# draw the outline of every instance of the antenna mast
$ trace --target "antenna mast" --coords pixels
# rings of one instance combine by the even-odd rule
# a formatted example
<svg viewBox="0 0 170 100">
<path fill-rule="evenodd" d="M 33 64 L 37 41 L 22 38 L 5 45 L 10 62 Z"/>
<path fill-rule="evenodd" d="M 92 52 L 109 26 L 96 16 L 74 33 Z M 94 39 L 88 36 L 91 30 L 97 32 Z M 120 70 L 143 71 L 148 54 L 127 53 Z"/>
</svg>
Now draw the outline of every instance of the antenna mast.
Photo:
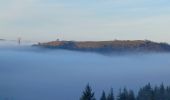
<svg viewBox="0 0 170 100">
<path fill-rule="evenodd" d="M 21 38 L 19 36 L 18 41 L 19 46 L 21 43 Z"/>
</svg>

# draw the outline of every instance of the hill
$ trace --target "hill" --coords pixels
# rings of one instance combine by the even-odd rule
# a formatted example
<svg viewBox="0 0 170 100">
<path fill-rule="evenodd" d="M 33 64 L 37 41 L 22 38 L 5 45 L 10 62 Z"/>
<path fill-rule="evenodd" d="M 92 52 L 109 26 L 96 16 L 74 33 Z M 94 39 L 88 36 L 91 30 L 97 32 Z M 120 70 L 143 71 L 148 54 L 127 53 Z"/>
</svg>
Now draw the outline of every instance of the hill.
<svg viewBox="0 0 170 100">
<path fill-rule="evenodd" d="M 134 41 L 128 40 L 115 40 L 113 41 L 55 41 L 44 43 L 40 43 L 33 46 L 45 47 L 43 48 L 60 49 L 72 50 L 81 51 L 99 52 L 109 53 L 112 52 L 170 52 L 170 45 L 166 43 L 159 43 L 151 41 L 145 40 L 132 40 Z"/>
<path fill-rule="evenodd" d="M 0 41 L 5 41 L 5 39 L 0 39 Z"/>
</svg>

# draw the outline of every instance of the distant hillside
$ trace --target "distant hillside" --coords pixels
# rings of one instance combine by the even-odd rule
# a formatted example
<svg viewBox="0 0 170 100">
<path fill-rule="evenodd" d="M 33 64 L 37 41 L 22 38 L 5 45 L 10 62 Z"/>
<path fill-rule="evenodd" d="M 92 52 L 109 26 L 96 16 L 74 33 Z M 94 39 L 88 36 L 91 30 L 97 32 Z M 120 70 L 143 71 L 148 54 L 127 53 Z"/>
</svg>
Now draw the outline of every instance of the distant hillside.
<svg viewBox="0 0 170 100">
<path fill-rule="evenodd" d="M 0 41 L 5 41 L 5 39 L 0 39 Z"/>
<path fill-rule="evenodd" d="M 34 46 L 44 47 L 45 48 L 62 49 L 73 50 L 82 51 L 99 52 L 107 53 L 116 52 L 170 52 L 170 45 L 166 43 L 158 43 L 146 40 L 136 40 L 132 41 L 128 40 L 116 40 L 112 41 L 55 41 L 44 43 L 40 43 Z"/>
</svg>

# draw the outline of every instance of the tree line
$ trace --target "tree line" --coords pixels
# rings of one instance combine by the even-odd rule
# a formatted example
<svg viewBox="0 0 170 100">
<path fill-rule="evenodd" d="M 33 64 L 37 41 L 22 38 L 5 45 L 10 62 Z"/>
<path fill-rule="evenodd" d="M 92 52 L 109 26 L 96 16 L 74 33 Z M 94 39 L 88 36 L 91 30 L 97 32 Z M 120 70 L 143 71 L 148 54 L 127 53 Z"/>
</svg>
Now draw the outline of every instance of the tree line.
<svg viewBox="0 0 170 100">
<path fill-rule="evenodd" d="M 153 88 L 149 82 L 148 84 L 139 89 L 139 91 L 135 94 L 137 95 L 135 95 L 133 90 L 129 90 L 125 88 L 124 89 L 120 89 L 119 94 L 115 96 L 113 92 L 113 88 L 111 88 L 109 93 L 107 95 L 103 90 L 101 96 L 99 100 L 170 100 L 170 86 L 164 86 L 163 82 L 160 86 L 154 86 Z M 95 95 L 95 94 L 92 90 L 92 89 L 89 84 L 85 87 L 85 90 L 83 92 L 81 98 L 80 96 L 80 100 L 96 100 Z"/>
</svg>

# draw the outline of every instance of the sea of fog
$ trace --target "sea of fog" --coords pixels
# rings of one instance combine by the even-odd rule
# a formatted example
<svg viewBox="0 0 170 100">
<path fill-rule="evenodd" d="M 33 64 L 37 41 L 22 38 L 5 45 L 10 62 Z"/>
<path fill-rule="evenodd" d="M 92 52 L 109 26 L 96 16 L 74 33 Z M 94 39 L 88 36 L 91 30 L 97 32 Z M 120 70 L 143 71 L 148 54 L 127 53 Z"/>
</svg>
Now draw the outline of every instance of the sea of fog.
<svg viewBox="0 0 170 100">
<path fill-rule="evenodd" d="M 104 54 L 78 52 L 62 50 L 49 50 L 40 48 L 36 48 L 28 45 L 24 46 L 7 46 L 1 45 L 0 48 L 0 100 L 79 100 L 80 97 L 85 86 L 89 83 L 95 92 L 95 96 L 98 98 L 101 94 L 102 90 L 109 91 L 111 87 L 113 88 L 115 93 L 119 90 L 119 88 L 127 87 L 131 89 L 138 90 L 142 86 L 149 82 L 153 85 L 164 83 L 166 85 L 170 85 L 170 78 L 169 80 L 170 72 L 170 54 L 144 54 L 108 55 L 102 55 Z"/>
</svg>

